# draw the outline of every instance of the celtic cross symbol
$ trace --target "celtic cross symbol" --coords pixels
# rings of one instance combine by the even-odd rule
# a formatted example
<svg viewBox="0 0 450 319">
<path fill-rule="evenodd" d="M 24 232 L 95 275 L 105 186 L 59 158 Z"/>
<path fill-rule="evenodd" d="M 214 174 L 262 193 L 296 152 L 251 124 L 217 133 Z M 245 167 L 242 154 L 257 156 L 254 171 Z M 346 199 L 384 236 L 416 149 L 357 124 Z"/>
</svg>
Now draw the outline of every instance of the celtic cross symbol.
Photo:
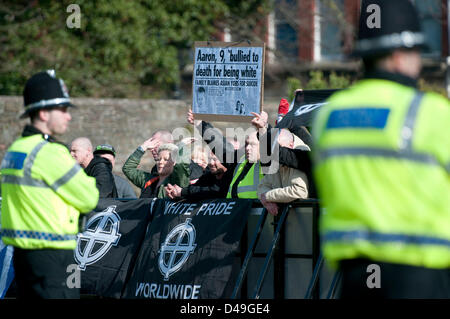
<svg viewBox="0 0 450 319">
<path fill-rule="evenodd" d="M 171 275 L 180 270 L 189 257 L 194 251 L 196 247 L 195 241 L 196 237 L 196 231 L 193 224 L 190 223 L 191 219 L 189 217 L 185 222 L 176 226 L 172 230 L 167 236 L 159 251 L 160 254 L 158 264 L 160 270 L 166 281 L 168 280 Z"/>
<path fill-rule="evenodd" d="M 120 216 L 115 212 L 116 205 L 110 206 L 104 211 L 92 217 L 87 223 L 86 230 L 82 233 L 77 235 L 77 246 L 75 252 L 75 258 L 81 270 L 85 270 L 87 265 L 91 265 L 99 260 L 109 251 L 111 247 L 117 245 L 121 236 L 119 232 L 120 222 Z"/>
</svg>

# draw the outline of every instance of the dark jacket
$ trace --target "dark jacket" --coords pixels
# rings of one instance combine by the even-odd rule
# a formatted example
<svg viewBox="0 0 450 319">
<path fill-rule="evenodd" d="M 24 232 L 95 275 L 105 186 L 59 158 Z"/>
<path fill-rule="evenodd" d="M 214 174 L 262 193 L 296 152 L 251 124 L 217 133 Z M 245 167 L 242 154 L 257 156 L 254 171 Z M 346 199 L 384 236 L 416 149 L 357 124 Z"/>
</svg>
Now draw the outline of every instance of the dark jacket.
<svg viewBox="0 0 450 319">
<path fill-rule="evenodd" d="M 210 172 L 209 171 L 201 176 L 196 183 L 182 189 L 181 194 L 182 198 L 195 201 L 205 199 L 226 198 L 229 186 L 231 182 L 233 177 L 234 171 L 229 168 L 224 174 L 221 179 L 217 179 L 215 175 Z"/>
<path fill-rule="evenodd" d="M 245 146 L 242 146 L 240 150 L 235 150 L 232 144 L 227 141 L 226 137 L 221 134 L 221 132 L 208 122 L 202 121 L 201 125 L 197 126 L 197 129 L 200 133 L 204 142 L 210 147 L 212 152 L 220 159 L 223 165 L 229 169 L 233 170 L 239 162 L 240 158 L 238 158 L 239 154 L 245 154 Z M 216 136 L 219 139 L 216 142 Z M 211 133 L 214 132 L 214 134 Z"/>
<path fill-rule="evenodd" d="M 206 174 L 209 170 L 208 166 L 204 169 L 196 163 L 192 161 L 191 161 L 189 165 L 190 173 L 190 178 L 189 176 L 190 182 L 190 184 L 195 184 L 199 179 L 202 175 Z"/>
<path fill-rule="evenodd" d="M 197 169 L 195 173 L 193 172 L 192 163 L 191 164 L 191 180 L 194 180 L 195 176 L 199 175 L 198 179 L 195 183 L 183 188 L 181 192 L 181 197 L 185 199 L 196 201 L 196 200 L 222 198 L 226 198 L 234 173 L 235 168 L 238 164 L 238 151 L 227 141 L 225 137 L 208 122 L 202 121 L 201 125 L 197 127 L 203 139 L 209 146 L 214 142 L 216 146 L 212 148 L 213 153 L 219 158 L 227 170 L 221 179 L 217 179 L 216 176 L 211 173 L 208 168 L 205 171 Z M 207 130 L 216 130 L 216 134 L 208 134 Z M 219 141 L 214 140 L 217 137 Z M 226 161 L 226 159 L 230 160 L 232 161 Z"/>
<path fill-rule="evenodd" d="M 94 157 L 86 168 L 84 169 L 87 175 L 94 177 L 96 180 L 96 185 L 99 191 L 99 198 L 117 198 L 118 196 L 117 190 L 115 185 L 115 181 L 112 172 L 112 165 L 110 161 L 104 158 L 94 154 Z"/>
<path fill-rule="evenodd" d="M 133 198 L 137 198 L 135 192 L 130 184 L 127 179 L 126 179 L 121 176 L 113 174 L 114 180 L 115 178 L 115 183 L 117 190 L 118 194 L 118 198 L 128 198 L 126 199 Z"/>
</svg>

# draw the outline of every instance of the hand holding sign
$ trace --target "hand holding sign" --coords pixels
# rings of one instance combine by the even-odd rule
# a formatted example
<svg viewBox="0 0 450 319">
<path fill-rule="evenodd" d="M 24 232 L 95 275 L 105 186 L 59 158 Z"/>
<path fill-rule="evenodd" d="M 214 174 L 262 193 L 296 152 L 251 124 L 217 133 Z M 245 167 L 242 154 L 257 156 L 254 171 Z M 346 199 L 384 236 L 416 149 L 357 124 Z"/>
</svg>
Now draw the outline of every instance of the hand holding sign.
<svg viewBox="0 0 450 319">
<path fill-rule="evenodd" d="M 195 126 L 198 126 L 201 122 L 201 120 L 195 120 L 194 113 L 193 115 L 192 109 L 189 109 L 187 115 L 187 121 L 190 125 L 191 124 Z"/>
</svg>

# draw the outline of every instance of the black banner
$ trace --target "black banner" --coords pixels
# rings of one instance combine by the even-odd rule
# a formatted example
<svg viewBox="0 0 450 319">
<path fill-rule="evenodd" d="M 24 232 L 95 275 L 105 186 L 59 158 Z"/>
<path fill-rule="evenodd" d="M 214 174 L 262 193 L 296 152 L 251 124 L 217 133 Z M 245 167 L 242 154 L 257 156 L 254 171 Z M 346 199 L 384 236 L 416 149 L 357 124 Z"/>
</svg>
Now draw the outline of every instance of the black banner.
<svg viewBox="0 0 450 319">
<path fill-rule="evenodd" d="M 283 118 L 276 126 L 278 128 L 285 128 L 290 129 L 290 128 L 303 126 L 310 127 L 315 114 L 319 109 L 322 106 L 326 104 L 326 100 L 333 94 L 341 89 L 328 89 L 326 90 L 310 90 L 298 91 L 296 94 L 293 107 Z"/>
<path fill-rule="evenodd" d="M 123 298 L 174 299 L 207 299 L 228 298 L 235 281 L 236 270 L 240 265 L 234 262 L 239 259 L 235 257 L 247 218 L 251 208 L 252 200 L 218 199 L 193 203 L 185 202 L 176 203 L 166 200 L 158 200 L 153 207 L 153 219 L 149 226 L 132 274 L 124 291 Z"/>
<path fill-rule="evenodd" d="M 114 298 L 120 298 L 125 283 L 141 246 L 151 215 L 150 208 L 152 199 L 142 199 L 125 202 L 109 199 L 101 199 L 95 211 L 87 216 L 83 233 L 78 235 L 75 253 L 75 260 L 80 271 L 81 279 L 81 293 Z"/>
</svg>

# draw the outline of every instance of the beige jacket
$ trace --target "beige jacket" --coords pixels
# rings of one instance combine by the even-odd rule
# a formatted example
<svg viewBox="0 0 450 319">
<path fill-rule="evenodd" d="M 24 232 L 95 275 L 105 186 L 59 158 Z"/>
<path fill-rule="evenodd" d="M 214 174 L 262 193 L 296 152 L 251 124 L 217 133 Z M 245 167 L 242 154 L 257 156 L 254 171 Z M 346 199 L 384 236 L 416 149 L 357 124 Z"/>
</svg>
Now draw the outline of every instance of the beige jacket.
<svg viewBox="0 0 450 319">
<path fill-rule="evenodd" d="M 287 203 L 299 199 L 303 199 L 308 197 L 308 181 L 305 173 L 299 170 L 282 165 L 281 165 L 277 173 L 266 175 L 264 177 L 260 182 L 258 186 L 258 198 L 261 198 L 262 193 L 266 193 L 266 200 L 270 202 Z M 310 150 L 308 146 L 300 139 L 294 135 L 295 139 L 294 144 L 294 148 L 298 148 Z"/>
</svg>

